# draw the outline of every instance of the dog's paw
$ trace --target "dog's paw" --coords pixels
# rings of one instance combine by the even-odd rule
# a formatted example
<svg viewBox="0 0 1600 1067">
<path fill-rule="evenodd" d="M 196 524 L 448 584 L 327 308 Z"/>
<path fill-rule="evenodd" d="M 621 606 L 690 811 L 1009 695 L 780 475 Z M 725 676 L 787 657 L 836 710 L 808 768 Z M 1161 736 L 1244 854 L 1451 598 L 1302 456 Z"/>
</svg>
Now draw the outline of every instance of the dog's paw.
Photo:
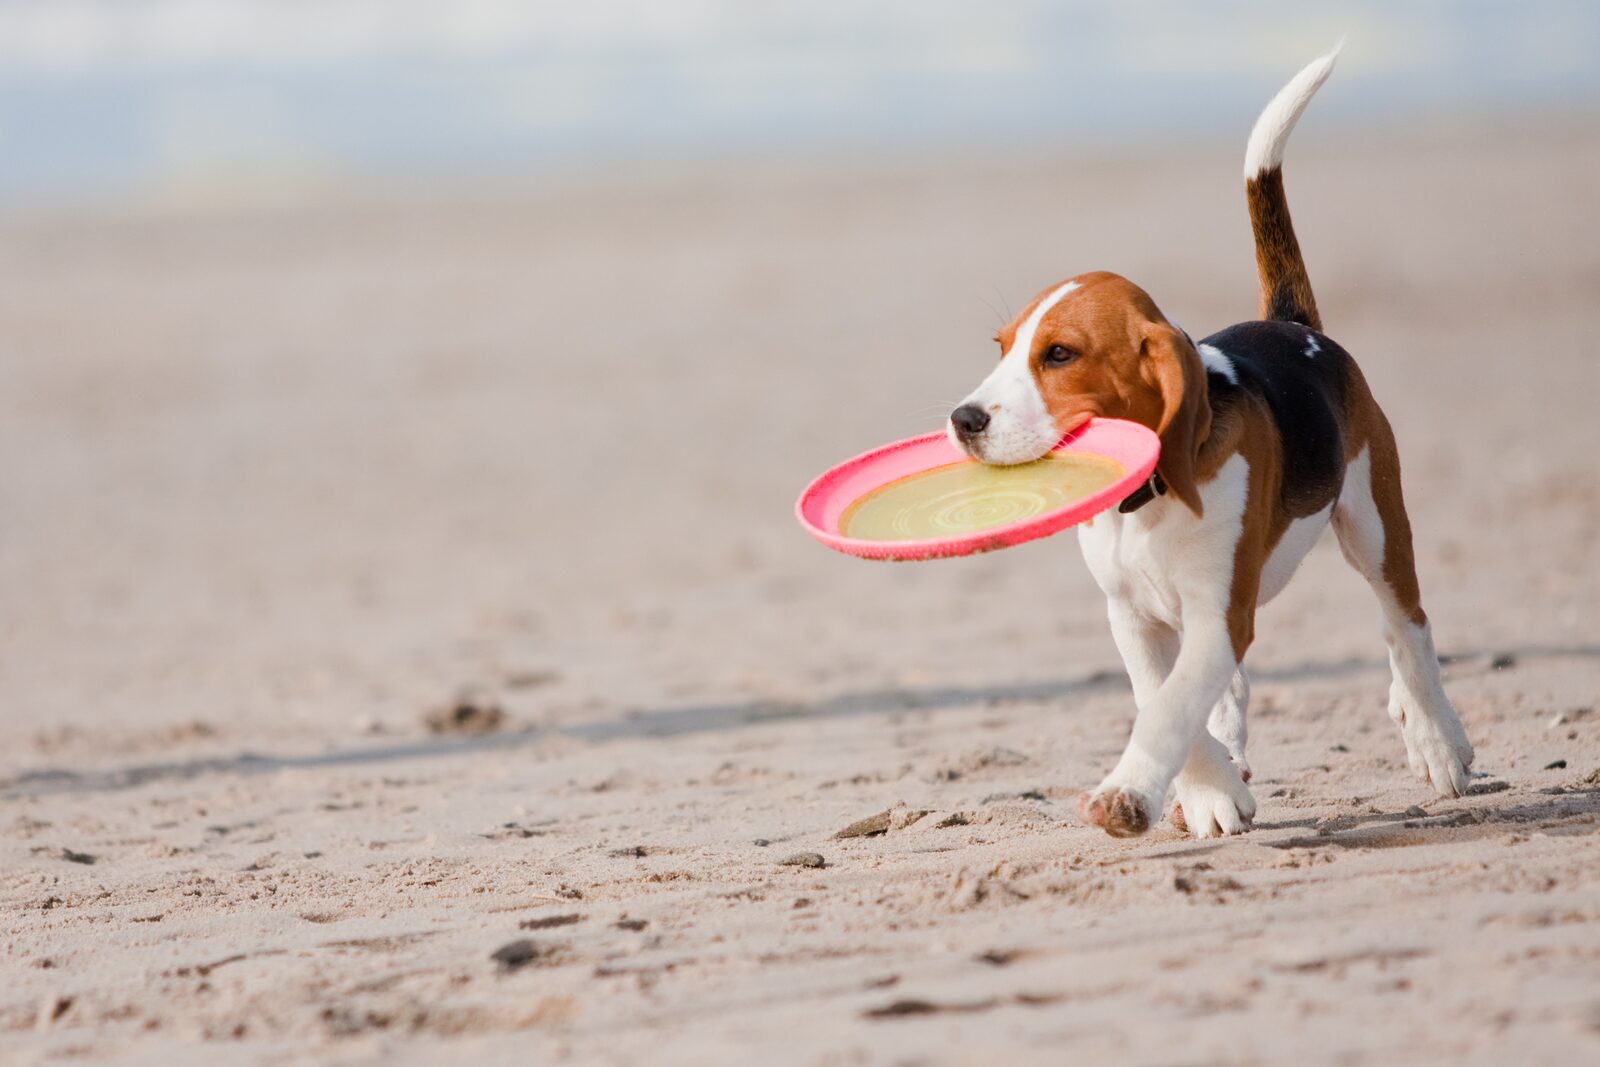
<svg viewBox="0 0 1600 1067">
<path fill-rule="evenodd" d="M 1177 829 L 1190 833 L 1197 838 L 1207 838 L 1240 833 L 1249 828 L 1256 813 L 1256 802 L 1241 778 L 1230 769 L 1226 774 L 1199 776 L 1180 776 L 1175 783 L 1177 802 L 1172 811 L 1171 819 Z"/>
<path fill-rule="evenodd" d="M 1429 784 L 1440 797 L 1458 797 L 1465 794 L 1470 778 L 1467 770 L 1476 756 L 1456 713 L 1448 705 L 1436 712 L 1427 711 L 1391 694 L 1390 716 L 1399 725 L 1406 746 L 1409 766 L 1418 779 Z"/>
<path fill-rule="evenodd" d="M 1413 713 L 1408 715 L 1402 731 L 1406 744 L 1410 768 L 1418 779 L 1429 784 L 1440 797 L 1458 797 L 1465 794 L 1469 781 L 1468 769 L 1474 758 L 1474 753 L 1463 732 L 1456 729 L 1457 737 L 1449 736 L 1452 732 L 1428 716 Z"/>
<path fill-rule="evenodd" d="M 1103 829 L 1114 837 L 1134 837 L 1144 834 L 1155 821 L 1153 807 L 1147 799 L 1131 789 L 1103 784 L 1096 791 L 1081 794 L 1077 801 L 1077 812 L 1085 822 Z"/>
</svg>

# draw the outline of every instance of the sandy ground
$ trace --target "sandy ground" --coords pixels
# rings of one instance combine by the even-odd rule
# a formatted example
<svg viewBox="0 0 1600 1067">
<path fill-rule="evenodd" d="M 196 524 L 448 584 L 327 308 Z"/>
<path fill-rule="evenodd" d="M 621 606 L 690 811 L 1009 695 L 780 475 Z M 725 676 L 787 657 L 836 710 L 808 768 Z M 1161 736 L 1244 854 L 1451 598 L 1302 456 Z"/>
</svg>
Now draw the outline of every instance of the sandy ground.
<svg viewBox="0 0 1600 1067">
<path fill-rule="evenodd" d="M 1400 435 L 1426 601 L 1482 774 L 1469 797 L 1437 802 L 1411 777 L 1384 707 L 1387 677 L 1374 602 L 1328 542 L 1260 621 L 1251 750 L 1261 814 L 1248 836 L 1196 843 L 1164 824 L 1139 841 L 1115 841 L 1076 822 L 1071 800 L 1111 765 L 1129 728 L 1132 700 L 1071 534 L 983 558 L 892 567 L 832 555 L 800 534 L 789 507 L 811 473 L 879 441 L 932 427 L 990 363 L 998 310 L 1085 268 L 1126 272 L 1196 335 L 1251 315 L 1256 297 L 1233 144 L 1098 163 L 1061 156 L 611 179 L 601 187 L 430 196 L 203 217 L 133 215 L 0 223 L 0 1061 L 188 1064 L 321 1062 L 1434 1064 L 1600 1060 L 1600 494 L 1596 310 L 1600 295 L 1600 135 L 1519 133 L 1358 142 L 1305 135 L 1290 162 L 1290 191 L 1329 330 L 1359 358 Z M 836 840 L 842 827 L 889 809 L 887 833 Z M 485 713 L 431 731 L 426 716 L 457 704 Z"/>
</svg>

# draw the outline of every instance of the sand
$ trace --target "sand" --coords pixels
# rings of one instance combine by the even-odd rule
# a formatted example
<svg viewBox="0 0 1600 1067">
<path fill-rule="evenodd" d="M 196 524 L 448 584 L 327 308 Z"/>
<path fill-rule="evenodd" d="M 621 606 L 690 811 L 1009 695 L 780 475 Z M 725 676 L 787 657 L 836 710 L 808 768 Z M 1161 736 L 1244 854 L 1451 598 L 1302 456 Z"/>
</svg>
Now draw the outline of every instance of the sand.
<svg viewBox="0 0 1600 1067">
<path fill-rule="evenodd" d="M 1479 760 L 1472 795 L 1441 802 L 1411 777 L 1384 707 L 1388 676 L 1372 597 L 1327 541 L 1258 624 L 1250 754 L 1260 812 L 1253 833 L 1200 843 L 1163 824 L 1141 840 L 1116 841 L 1077 822 L 1071 800 L 1110 768 L 1130 728 L 1132 699 L 1071 533 L 989 556 L 921 565 L 871 564 L 826 552 L 792 523 L 793 495 L 820 468 L 881 441 L 932 428 L 990 364 L 999 314 L 1067 274 L 1101 267 L 1129 274 L 1197 336 L 1253 314 L 1255 290 L 1234 144 L 1107 160 L 1055 155 L 610 176 L 589 186 L 441 191 L 202 215 L 126 212 L 0 222 L 0 1062 L 128 1063 L 1175 1064 L 1577 1063 L 1600 1059 L 1600 493 L 1596 309 L 1600 296 L 1600 137 L 1585 131 L 1461 132 L 1364 142 L 1308 137 L 1290 159 L 1289 191 L 1328 328 L 1360 361 L 1400 435 L 1426 605 Z M 834 836 L 872 816 L 882 833 Z"/>
</svg>

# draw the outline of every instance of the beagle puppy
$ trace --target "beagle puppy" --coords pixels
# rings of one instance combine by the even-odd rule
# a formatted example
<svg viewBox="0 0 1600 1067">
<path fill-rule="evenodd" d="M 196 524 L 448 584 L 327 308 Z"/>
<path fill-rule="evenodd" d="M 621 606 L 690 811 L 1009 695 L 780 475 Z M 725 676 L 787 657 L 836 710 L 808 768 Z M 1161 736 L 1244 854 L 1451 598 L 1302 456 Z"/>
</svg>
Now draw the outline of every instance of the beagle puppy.
<svg viewBox="0 0 1600 1067">
<path fill-rule="evenodd" d="M 1333 68 L 1338 49 L 1303 69 L 1265 108 L 1249 137 L 1244 172 L 1260 282 L 1259 320 L 1233 325 L 1194 344 L 1137 285 L 1108 272 L 1081 274 L 1047 289 L 999 333 L 1000 363 L 949 417 L 948 435 L 960 450 L 984 463 L 1013 465 L 1037 459 L 1092 415 L 1131 420 L 1152 428 L 1162 441 L 1158 466 L 1151 480 L 1114 510 L 1080 527 L 1081 552 L 1107 600 L 1112 633 L 1131 679 L 1137 712 L 1126 751 L 1098 787 L 1078 798 L 1078 814 L 1114 836 L 1139 836 L 1159 819 L 1170 790 L 1175 794 L 1174 823 L 1201 838 L 1247 829 L 1256 811 L 1245 754 L 1248 681 L 1243 662 L 1254 636 L 1256 608 L 1277 596 L 1330 522 L 1347 561 L 1367 580 L 1380 602 L 1392 673 L 1388 712 L 1402 733 L 1412 771 L 1444 797 L 1465 792 L 1474 750 L 1443 688 L 1429 622 L 1421 603 L 1394 435 L 1354 360 L 1322 327 L 1285 198 L 1281 162 L 1285 142 L 1304 109 Z"/>
</svg>

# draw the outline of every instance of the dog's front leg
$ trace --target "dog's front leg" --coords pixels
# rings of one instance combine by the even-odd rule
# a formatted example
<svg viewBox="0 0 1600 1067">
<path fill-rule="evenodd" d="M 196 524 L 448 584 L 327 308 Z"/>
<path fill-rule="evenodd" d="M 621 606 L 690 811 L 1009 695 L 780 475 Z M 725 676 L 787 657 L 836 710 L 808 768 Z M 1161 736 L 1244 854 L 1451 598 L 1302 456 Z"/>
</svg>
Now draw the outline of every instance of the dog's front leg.
<svg viewBox="0 0 1600 1067">
<path fill-rule="evenodd" d="M 1132 686 L 1136 706 L 1142 707 L 1152 701 L 1173 668 L 1179 647 L 1179 635 L 1175 630 L 1141 612 L 1131 603 L 1117 596 L 1109 596 L 1107 602 L 1109 620 L 1113 637 L 1122 658 Z"/>
<path fill-rule="evenodd" d="M 1238 667 L 1223 607 L 1213 611 L 1184 611 L 1184 630 L 1176 663 L 1151 700 L 1139 706 L 1130 742 L 1115 768 L 1094 791 L 1079 797 L 1078 811 L 1085 820 L 1118 837 L 1141 835 L 1158 820 L 1169 787 L 1195 751 L 1213 707 L 1228 689 Z M 1198 755 L 1203 761 L 1220 751 L 1224 764 L 1228 759 L 1222 746 L 1208 737 L 1209 745 Z"/>
<path fill-rule="evenodd" d="M 1174 783 L 1177 800 L 1172 816 L 1174 825 L 1198 838 L 1204 838 L 1240 833 L 1251 825 L 1256 809 L 1255 801 L 1242 776 L 1239 765 L 1230 758 L 1227 748 L 1206 729 L 1199 734 L 1184 766 Z"/>
</svg>

